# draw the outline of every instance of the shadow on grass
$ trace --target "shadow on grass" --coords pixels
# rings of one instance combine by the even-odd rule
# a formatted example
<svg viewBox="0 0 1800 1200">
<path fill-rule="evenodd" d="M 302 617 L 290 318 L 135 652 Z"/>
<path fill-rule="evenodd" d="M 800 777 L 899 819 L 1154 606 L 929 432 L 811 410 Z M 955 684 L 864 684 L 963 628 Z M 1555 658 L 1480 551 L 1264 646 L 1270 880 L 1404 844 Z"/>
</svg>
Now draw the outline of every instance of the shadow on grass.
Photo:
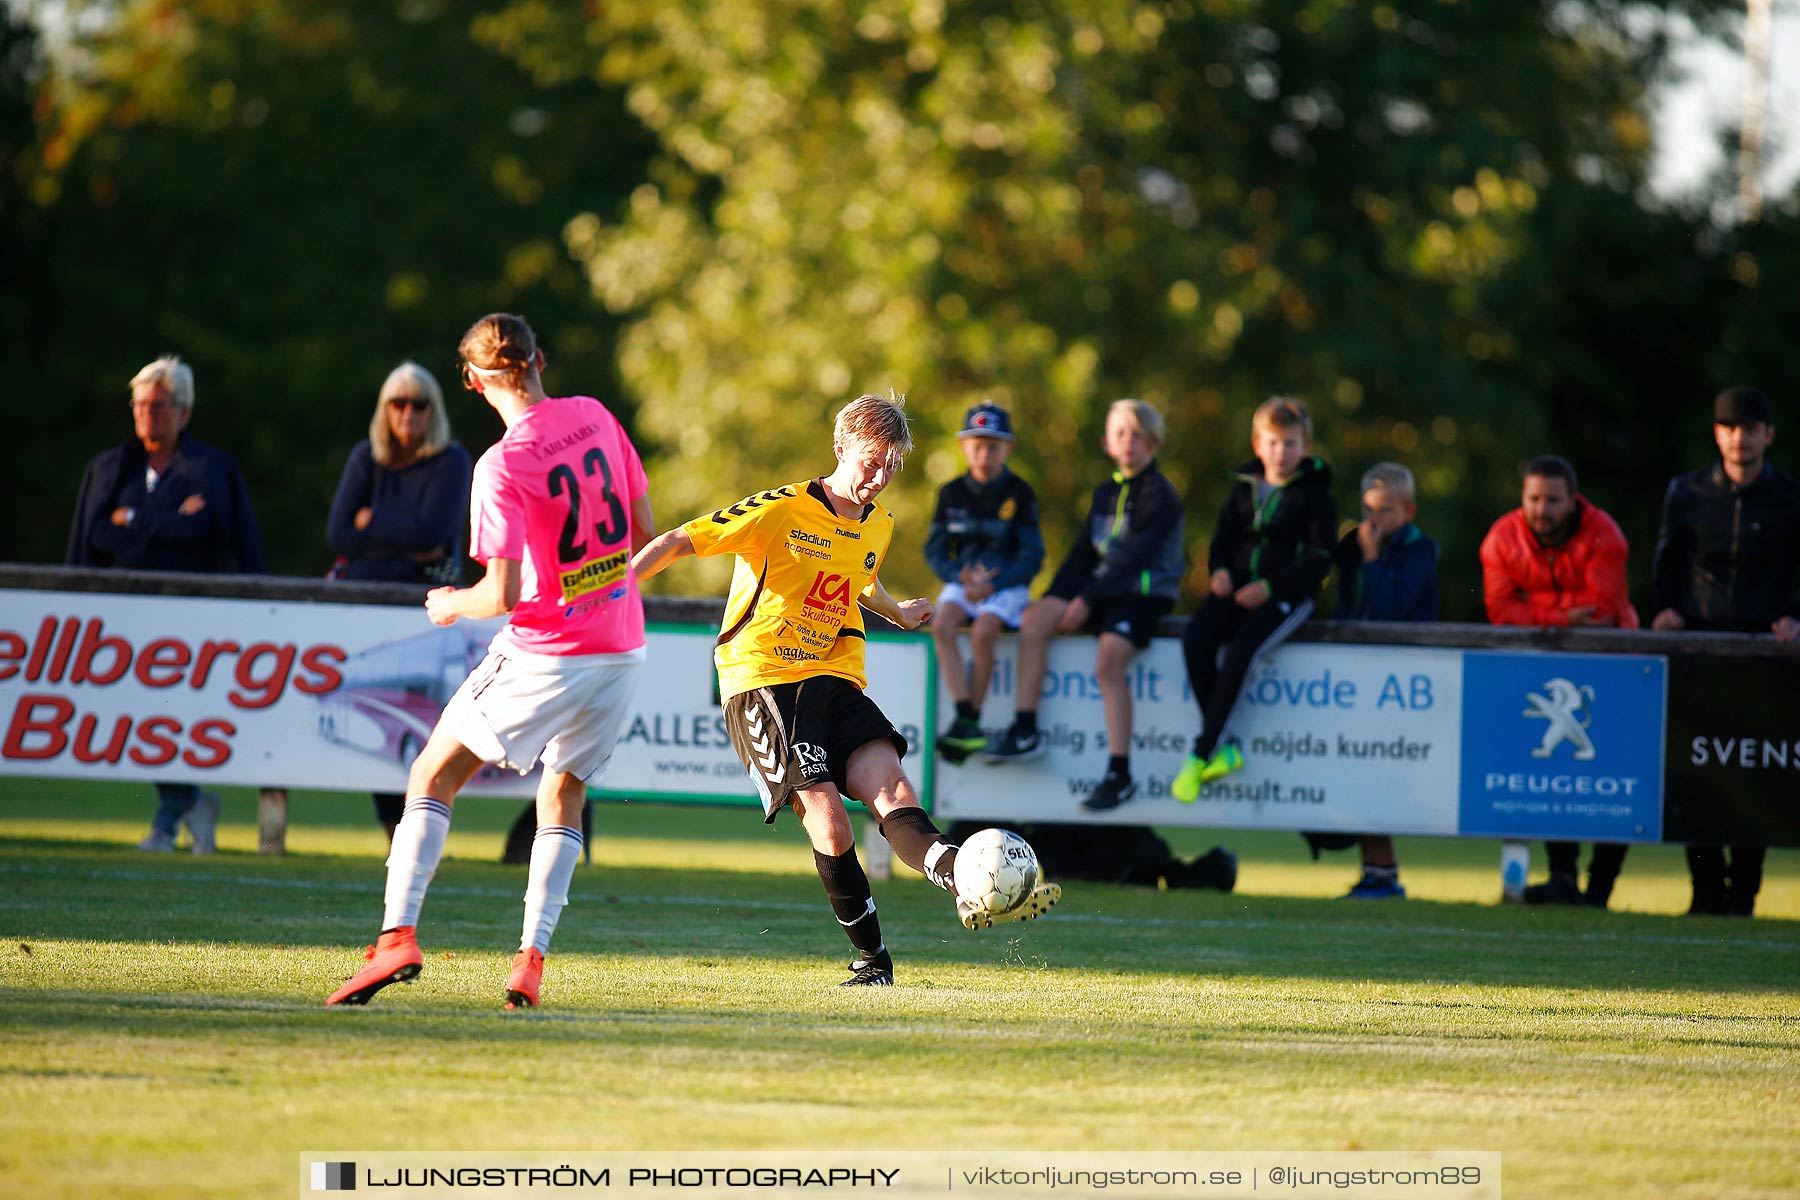
<svg viewBox="0 0 1800 1200">
<path fill-rule="evenodd" d="M 1377 907 L 1320 900 L 1070 885 L 1062 908 L 1043 921 L 971 934 L 955 925 L 948 898 L 911 874 L 876 887 L 886 938 L 903 962 L 992 965 L 997 954 L 1028 965 L 1136 979 L 1252 979 L 1641 991 L 1682 990 L 1721 995 L 1791 988 L 1800 943 L 1790 923 L 1514 908 L 1424 901 Z M 0 838 L 0 875 L 9 880 L 0 913 L 9 940 L 208 943 L 227 948 L 343 950 L 348 968 L 352 949 L 372 939 L 381 909 L 382 871 L 366 857 L 269 860 L 250 855 L 155 860 L 115 844 L 49 843 Z M 834 958 L 846 952 L 815 880 L 806 874 L 660 867 L 581 869 L 557 935 L 556 952 L 649 959 L 748 960 L 769 956 Z M 420 924 L 427 953 L 492 953 L 515 944 L 524 869 L 452 859 L 439 871 Z"/>
</svg>

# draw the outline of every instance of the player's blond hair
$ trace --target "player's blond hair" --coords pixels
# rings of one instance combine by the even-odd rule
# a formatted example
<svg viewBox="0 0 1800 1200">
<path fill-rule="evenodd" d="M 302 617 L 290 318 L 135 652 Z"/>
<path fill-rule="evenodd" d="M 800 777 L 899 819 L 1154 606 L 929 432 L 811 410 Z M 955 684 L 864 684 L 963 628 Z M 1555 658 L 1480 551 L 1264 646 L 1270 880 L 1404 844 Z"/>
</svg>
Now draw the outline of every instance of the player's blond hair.
<svg viewBox="0 0 1800 1200">
<path fill-rule="evenodd" d="M 834 425 L 834 442 L 842 444 L 856 438 L 906 456 L 913 449 L 913 440 L 909 422 L 904 410 L 904 394 L 891 393 L 885 397 L 873 394 L 864 394 L 847 405 L 837 414 Z"/>
<path fill-rule="evenodd" d="M 1108 408 L 1108 422 L 1116 414 L 1124 417 L 1139 434 L 1159 448 L 1164 444 L 1166 433 L 1166 423 L 1161 413 L 1147 402 L 1138 399 L 1124 398 L 1114 401 Z"/>
<path fill-rule="evenodd" d="M 1395 498 L 1406 503 L 1415 503 L 1415 482 L 1413 474 L 1406 466 L 1395 462 L 1381 462 L 1368 469 L 1361 478 L 1360 488 L 1363 493 L 1379 488 Z"/>
<path fill-rule="evenodd" d="M 1309 445 L 1313 436 L 1313 424 L 1309 411 L 1300 400 L 1283 396 L 1274 396 L 1260 404 L 1253 414 L 1252 427 L 1253 436 L 1264 429 L 1285 429 L 1299 428 Z"/>
</svg>

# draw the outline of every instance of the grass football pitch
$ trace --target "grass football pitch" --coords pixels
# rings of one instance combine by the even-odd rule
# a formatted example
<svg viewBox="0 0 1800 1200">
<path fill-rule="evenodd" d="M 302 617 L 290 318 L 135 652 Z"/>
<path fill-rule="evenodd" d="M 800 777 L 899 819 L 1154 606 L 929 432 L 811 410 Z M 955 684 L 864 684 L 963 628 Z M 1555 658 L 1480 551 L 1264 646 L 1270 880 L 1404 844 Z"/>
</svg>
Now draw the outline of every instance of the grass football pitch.
<svg viewBox="0 0 1800 1200">
<path fill-rule="evenodd" d="M 579 870 L 548 964 L 541 1011 L 503 1013 L 499 994 L 518 934 L 524 871 L 496 861 L 517 801 L 465 799 L 421 921 L 425 973 L 360 1010 L 324 1010 L 320 1001 L 356 967 L 380 920 L 384 845 L 366 796 L 294 793 L 288 857 L 254 855 L 254 794 L 227 789 L 217 857 L 137 853 L 154 801 L 148 786 L 0 780 L 0 1196 L 290 1196 L 300 1153 L 311 1150 L 948 1149 L 1334 1150 L 1444 1149 L 1500 1151 L 1507 1197 L 1767 1197 L 1800 1195 L 1800 851 L 1773 851 L 1757 920 L 1683 917 L 1688 881 L 1678 848 L 1634 848 L 1609 913 L 1499 907 L 1496 843 L 1401 840 L 1406 902 L 1335 901 L 1356 873 L 1352 854 L 1312 863 L 1294 834 L 1182 833 L 1171 839 L 1187 854 L 1220 840 L 1241 855 L 1240 889 L 1232 896 L 1074 884 L 1049 919 L 970 935 L 955 924 L 948 899 L 903 868 L 875 888 L 900 987 L 840 990 L 847 953 L 794 822 L 769 831 L 748 811 L 630 805 L 597 809 L 593 865 Z"/>
</svg>

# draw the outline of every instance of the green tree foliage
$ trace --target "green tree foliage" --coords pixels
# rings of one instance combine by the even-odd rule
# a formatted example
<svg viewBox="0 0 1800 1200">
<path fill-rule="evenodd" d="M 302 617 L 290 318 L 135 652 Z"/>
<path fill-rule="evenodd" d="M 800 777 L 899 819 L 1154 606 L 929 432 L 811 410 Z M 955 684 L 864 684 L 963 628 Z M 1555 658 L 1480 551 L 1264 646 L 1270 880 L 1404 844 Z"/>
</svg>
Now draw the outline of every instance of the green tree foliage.
<svg viewBox="0 0 1800 1200">
<path fill-rule="evenodd" d="M 1187 496 L 1197 553 L 1235 465 L 1248 457 L 1248 412 L 1271 392 L 1309 400 L 1348 505 L 1361 469 L 1384 457 L 1407 461 L 1421 478 L 1423 522 L 1444 541 L 1449 612 L 1478 613 L 1474 548 L 1492 517 L 1516 501 L 1515 462 L 1547 447 L 1557 375 L 1537 360 L 1617 372 L 1618 345 L 1579 350 L 1553 288 L 1582 273 L 1579 242 L 1600 227 L 1681 236 L 1643 212 L 1637 189 L 1650 146 L 1643 98 L 1666 50 L 1657 28 L 1611 4 L 1195 0 L 1160 3 L 947 3 L 919 0 L 618 0 L 580 15 L 531 1 L 514 4 L 511 49 L 537 70 L 590 71 L 625 90 L 631 112 L 658 138 L 659 154 L 620 222 L 594 212 L 571 221 L 567 238 L 608 306 L 631 319 L 619 365 L 663 454 L 652 479 L 664 510 L 699 511 L 775 479 L 825 469 L 830 411 L 855 392 L 892 386 L 910 393 L 923 447 L 895 494 L 919 537 L 931 489 L 961 468 L 951 435 L 965 405 L 989 396 L 1014 408 L 1022 436 L 1016 464 L 1041 486 L 1054 555 L 1069 544 L 1089 487 L 1107 470 L 1096 445 L 1107 401 L 1139 395 L 1165 408 L 1173 433 L 1163 463 Z M 1595 300 L 1656 266 L 1629 263 L 1585 290 Z M 904 556 L 892 583 L 928 588 L 924 567 Z M 1657 294 L 1679 293 L 1691 263 L 1672 264 Z"/>
<path fill-rule="evenodd" d="M 469 321 L 496 308 L 524 312 L 535 322 L 551 356 L 550 387 L 615 399 L 614 326 L 562 245 L 561 226 L 578 209 L 608 210 L 641 174 L 649 142 L 613 90 L 586 80 L 540 80 L 481 38 L 493 5 L 445 0 L 172 3 L 128 0 L 116 5 L 73 5 L 68 37 L 36 91 L 37 137 L 27 168 L 34 226 L 22 337 L 7 336 L 8 378 L 32 388 L 34 403 L 15 405 L 34 455 L 16 457 L 7 508 L 42 515 L 13 534 L 18 558 L 59 561 L 78 474 L 87 457 L 129 435 L 126 381 L 160 352 L 179 352 L 197 371 L 194 436 L 237 453 L 250 480 L 274 570 L 303 575 L 324 571 L 324 516 L 348 449 L 365 434 L 381 379 L 406 357 L 425 363 L 445 386 L 455 432 L 477 454 L 502 430 L 491 409 L 456 385 L 454 346 Z"/>
</svg>

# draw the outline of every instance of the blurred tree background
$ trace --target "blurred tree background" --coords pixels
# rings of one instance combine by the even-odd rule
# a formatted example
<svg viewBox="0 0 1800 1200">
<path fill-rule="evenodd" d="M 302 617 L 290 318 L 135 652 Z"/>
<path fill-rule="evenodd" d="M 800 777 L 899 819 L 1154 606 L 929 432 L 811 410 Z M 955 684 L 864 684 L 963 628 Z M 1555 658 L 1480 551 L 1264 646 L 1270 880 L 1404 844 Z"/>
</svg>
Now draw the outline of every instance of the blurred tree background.
<svg viewBox="0 0 1800 1200">
<path fill-rule="evenodd" d="M 388 367 L 414 356 L 451 383 L 454 340 L 472 317 L 499 307 L 526 312 L 546 340 L 552 391 L 591 391 L 619 409 L 643 446 L 664 525 L 766 485 L 828 470 L 830 414 L 858 391 L 906 391 L 921 447 L 888 497 L 903 517 L 891 588 L 930 591 L 920 547 L 933 489 L 962 468 L 952 435 L 966 406 L 988 396 L 1012 407 L 1021 437 L 1014 465 L 1040 489 L 1054 565 L 1106 467 L 1097 445 L 1106 404 L 1124 394 L 1152 400 L 1170 417 L 1163 464 L 1185 495 L 1196 556 L 1248 441 L 1248 412 L 1272 392 L 1307 400 L 1348 520 L 1361 471 L 1382 458 L 1407 462 L 1421 480 L 1421 524 L 1444 545 L 1446 616 L 1480 619 L 1477 546 L 1490 521 L 1517 502 L 1517 464 L 1547 449 L 1566 454 L 1632 538 L 1640 607 L 1664 483 L 1711 457 L 1708 397 L 1729 382 L 1759 382 L 1784 410 L 1796 391 L 1790 333 L 1800 298 L 1771 283 L 1800 262 L 1800 203 L 1775 196 L 1755 226 L 1717 220 L 1728 178 L 1684 209 L 1649 197 L 1650 89 L 1667 69 L 1671 13 L 1730 37 L 1737 7 L 1703 0 L 1664 3 L 1303 0 L 1064 0 L 609 0 L 603 4 L 207 0 L 76 5 L 44 53 L 15 19 L 1 63 L 0 127 L 30 139 L 6 159 L 0 225 L 21 251 L 4 279 L 8 379 L 37 389 L 11 479 L 13 510 L 46 514 L 11 531 L 13 557 L 56 560 L 81 462 L 126 433 L 125 380 L 165 348 L 192 359 L 200 379 L 195 432 L 244 459 L 277 570 L 323 570 L 323 511 Z M 498 420 L 452 386 L 452 419 L 477 453 L 499 433 Z M 669 590 L 723 589 L 710 563 L 670 578 Z"/>
<path fill-rule="evenodd" d="M 366 434 L 382 379 L 405 358 L 422 362 L 444 387 L 455 434 L 477 454 L 503 431 L 498 417 L 456 381 L 455 345 L 470 322 L 495 308 L 529 313 L 555 358 L 555 383 L 619 400 L 613 352 L 617 323 L 591 295 L 584 274 L 563 248 L 563 226 L 574 211 L 612 208 L 641 179 L 654 144 L 611 87 L 530 73 L 479 35 L 494 6 L 465 0 L 306 0 L 302 2 L 129 0 L 65 5 L 25 68 L 36 138 L 13 166 L 25 223 L 22 319 L 5 333 L 6 374 L 38 398 L 15 403 L 14 447 L 7 509 L 42 517 L 13 529 L 13 557 L 60 562 L 76 485 L 86 458 L 130 436 L 127 382 L 140 366 L 166 351 L 181 354 L 196 370 L 195 437 L 237 454 L 249 480 L 273 571 L 322 576 L 327 566 L 324 520 L 349 448 Z M 20 56 L 10 56 L 6 93 L 19 94 Z"/>
</svg>

